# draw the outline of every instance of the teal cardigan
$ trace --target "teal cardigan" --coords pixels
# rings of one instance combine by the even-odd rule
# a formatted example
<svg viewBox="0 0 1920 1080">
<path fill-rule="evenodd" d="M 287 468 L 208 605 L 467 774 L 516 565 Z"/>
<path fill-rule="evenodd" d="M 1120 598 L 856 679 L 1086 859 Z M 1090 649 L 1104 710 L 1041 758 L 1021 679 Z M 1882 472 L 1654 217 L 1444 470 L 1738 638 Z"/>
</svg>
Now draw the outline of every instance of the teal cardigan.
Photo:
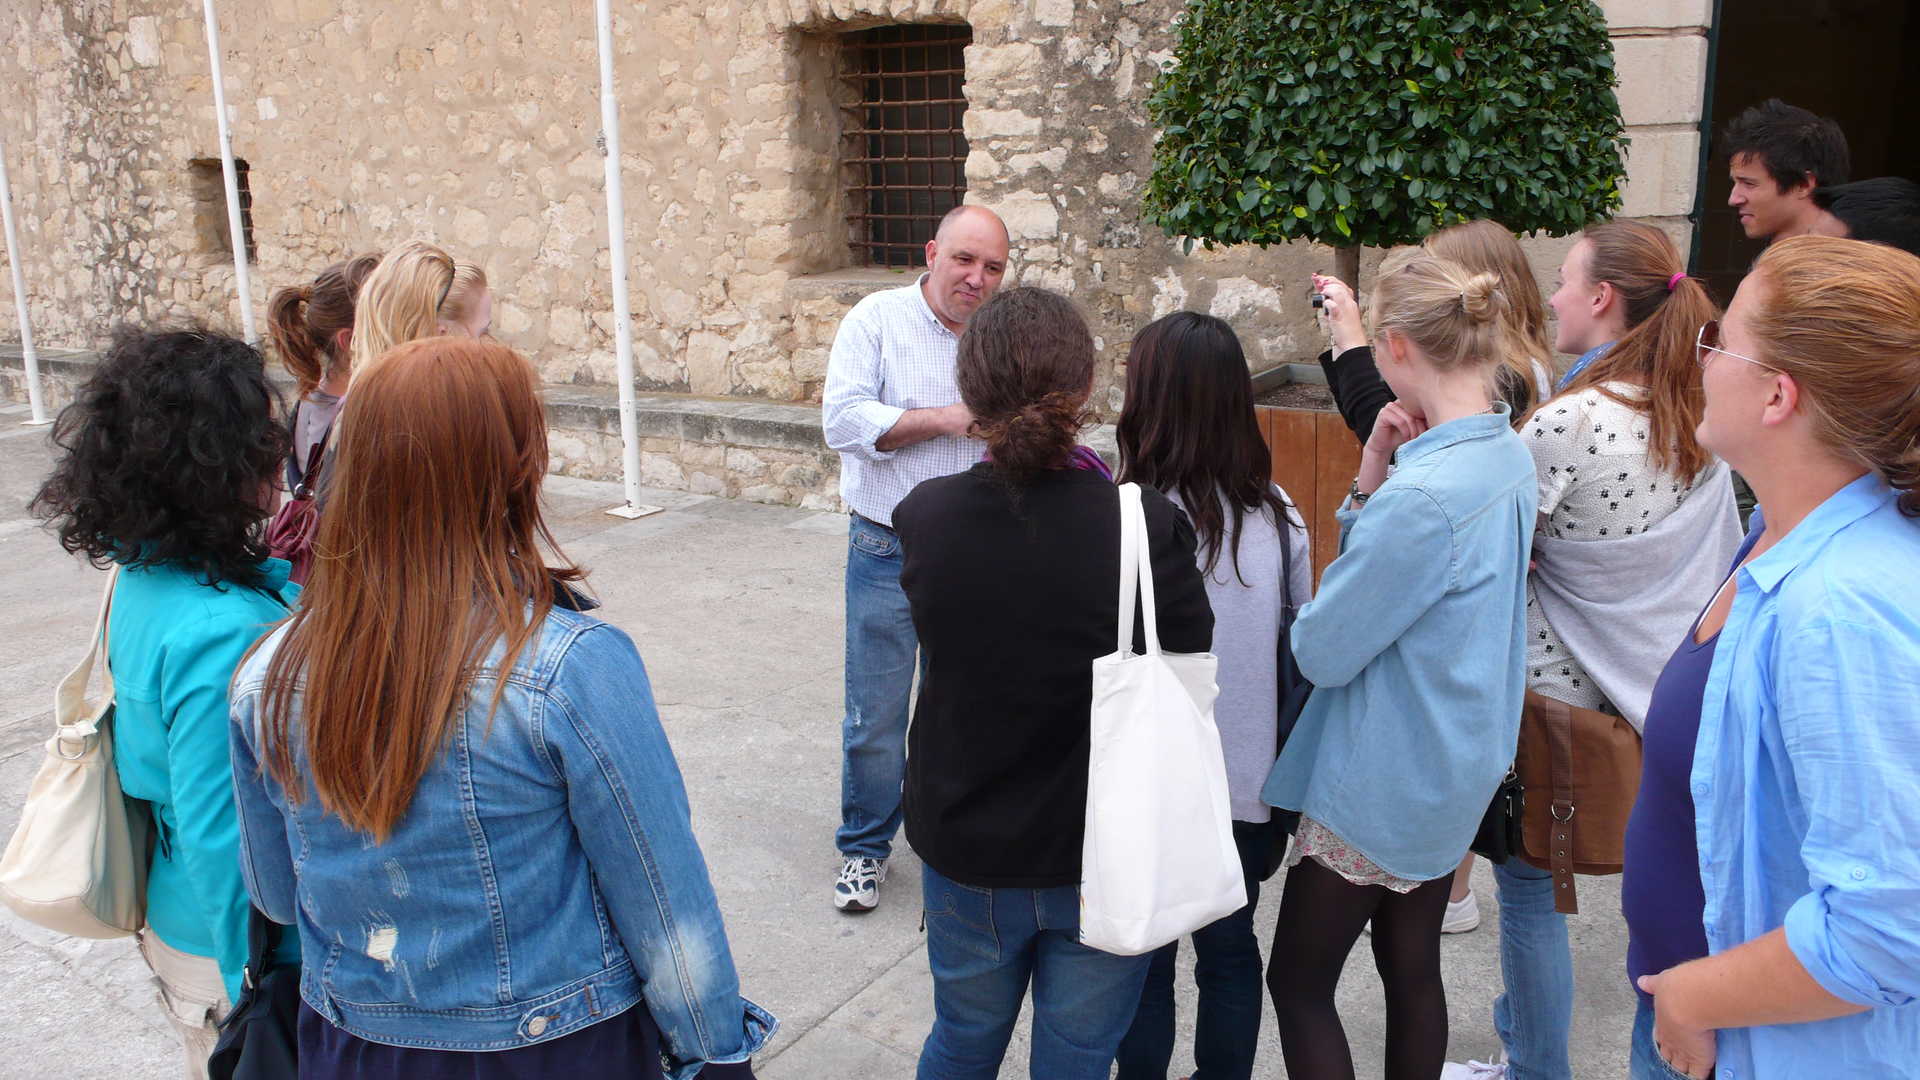
<svg viewBox="0 0 1920 1080">
<path fill-rule="evenodd" d="M 115 761 L 124 793 L 152 804 L 159 833 L 148 879 L 148 924 L 162 941 L 181 952 L 217 960 L 231 1002 L 238 999 L 246 959 L 249 901 L 239 866 L 239 839 L 229 752 L 229 683 L 241 658 L 268 627 L 284 616 L 299 587 L 288 582 L 289 563 L 267 559 L 265 591 L 233 585 L 207 586 L 185 569 L 169 565 L 124 568 L 115 590 L 108 629 L 109 661 L 115 685 Z M 285 934 L 281 952 L 290 959 L 298 956 L 297 937 Z"/>
</svg>

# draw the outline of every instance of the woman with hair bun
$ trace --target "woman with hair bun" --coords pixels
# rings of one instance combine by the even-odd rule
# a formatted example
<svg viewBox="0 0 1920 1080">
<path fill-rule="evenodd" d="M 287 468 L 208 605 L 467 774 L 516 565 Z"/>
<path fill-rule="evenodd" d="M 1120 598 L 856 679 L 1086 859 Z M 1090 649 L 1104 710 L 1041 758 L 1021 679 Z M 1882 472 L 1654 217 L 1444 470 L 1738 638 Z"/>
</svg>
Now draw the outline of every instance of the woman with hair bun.
<svg viewBox="0 0 1920 1080">
<path fill-rule="evenodd" d="M 285 368 L 297 381 L 297 403 L 292 424 L 294 439 L 286 470 L 288 489 L 295 489 L 304 481 L 306 469 L 316 447 L 323 447 L 344 398 L 350 375 L 349 362 L 358 290 L 380 262 L 379 255 L 364 254 L 327 266 L 310 284 L 280 289 L 270 300 L 268 310 L 268 335 Z"/>
<path fill-rule="evenodd" d="M 1341 551 L 1292 629 L 1294 657 L 1315 690 L 1264 788 L 1266 803 L 1299 813 L 1268 974 L 1288 1075 L 1335 1079 L 1354 1076 L 1352 1055 L 1335 1003 L 1335 989 L 1352 946 L 1367 924 L 1387 1000 L 1386 1075 L 1390 1080 L 1430 1080 L 1441 1072 L 1447 1043 L 1447 1013 L 1438 944 L 1451 880 L 1511 760 L 1520 713 L 1525 630 L 1524 581 L 1537 504 L 1532 464 L 1502 402 L 1488 403 L 1489 376 L 1510 341 L 1500 280 L 1417 249 L 1390 255 L 1378 278 L 1371 315 L 1375 358 L 1396 399 L 1374 421 L 1348 498 L 1340 510 Z"/>
<path fill-rule="evenodd" d="M 1825 236 L 1777 241 L 1760 256 L 1723 318 L 1696 331 L 1704 397 L 1697 438 L 1747 479 L 1759 501 L 1745 545 L 1659 679 L 1650 713 L 1648 762 L 1628 832 L 1622 906 L 1629 925 L 1628 971 L 1643 995 L 1633 1038 L 1634 1077 L 1913 1076 L 1920 1049 L 1920 731 L 1913 702 L 1920 675 L 1920 360 L 1920 258 L 1889 247 Z M 1697 727 L 1697 735 L 1662 757 L 1651 742 L 1661 716 Z"/>
<path fill-rule="evenodd" d="M 1066 298 L 1034 287 L 1000 291 L 973 315 L 958 347 L 955 382 L 990 454 L 972 470 L 920 483 L 893 512 L 903 554 L 902 582 L 922 650 L 924 675 L 909 736 L 904 800 L 907 835 L 923 861 L 925 917 L 937 1015 L 918 1064 L 921 1080 L 995 1077 L 1030 986 L 1035 1010 L 1030 1074 L 1050 1080 L 1104 1080 L 1139 1004 L 1149 958 L 1116 956 L 1079 944 L 1079 890 L 1088 783 L 1092 661 L 1113 651 L 1120 558 L 1119 495 L 1097 458 L 1076 443 L 1095 373 L 1096 351 L 1085 321 Z M 1214 624 L 1187 517 L 1160 493 L 1143 489 L 1161 642 L 1168 652 L 1206 652 Z"/>
</svg>

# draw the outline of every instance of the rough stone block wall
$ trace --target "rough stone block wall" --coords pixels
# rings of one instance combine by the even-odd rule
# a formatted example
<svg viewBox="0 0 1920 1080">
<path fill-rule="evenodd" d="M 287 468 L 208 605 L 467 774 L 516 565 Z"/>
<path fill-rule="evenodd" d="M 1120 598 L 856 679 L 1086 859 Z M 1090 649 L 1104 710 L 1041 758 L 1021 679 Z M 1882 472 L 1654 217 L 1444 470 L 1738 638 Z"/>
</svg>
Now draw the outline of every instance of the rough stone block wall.
<svg viewBox="0 0 1920 1080">
<path fill-rule="evenodd" d="M 997 208 L 1014 232 L 1013 280 L 1069 292 L 1090 316 L 1106 361 L 1097 405 L 1117 409 L 1119 370 L 1130 336 L 1150 318 L 1187 307 L 1234 322 L 1256 369 L 1309 358 L 1324 343 L 1306 301 L 1308 271 L 1332 267 L 1331 251 L 1308 244 L 1183 254 L 1138 215 L 1153 144 L 1143 102 L 1169 53 L 1178 0 L 719 0 L 616 0 L 615 25 L 637 382 L 643 391 L 816 403 L 838 318 L 864 292 L 910 281 L 906 274 L 848 268 L 837 34 L 890 22 L 967 22 L 974 33 L 967 55 L 968 199 Z M 497 292 L 495 334 L 532 355 L 549 384 L 610 384 L 614 376 L 592 0 L 506 5 L 479 0 L 261 0 L 221 4 L 226 88 L 237 155 L 249 161 L 256 249 L 253 305 L 342 256 L 425 236 L 485 266 Z M 192 162 L 219 156 L 203 27 L 193 0 L 51 0 L 10 5 L 0 16 L 0 79 L 20 96 L 0 117 L 15 188 L 31 317 L 44 347 L 96 348 L 114 321 L 194 318 L 239 325 L 224 241 L 197 195 Z M 1696 166 L 1707 0 L 1608 0 L 1632 145 L 1626 211 L 1684 233 Z M 739 459 L 743 491 L 804 463 Z M 1541 280 L 1550 279 L 1568 241 L 1530 241 Z M 18 340 L 9 282 L 0 273 L 0 340 Z"/>
</svg>

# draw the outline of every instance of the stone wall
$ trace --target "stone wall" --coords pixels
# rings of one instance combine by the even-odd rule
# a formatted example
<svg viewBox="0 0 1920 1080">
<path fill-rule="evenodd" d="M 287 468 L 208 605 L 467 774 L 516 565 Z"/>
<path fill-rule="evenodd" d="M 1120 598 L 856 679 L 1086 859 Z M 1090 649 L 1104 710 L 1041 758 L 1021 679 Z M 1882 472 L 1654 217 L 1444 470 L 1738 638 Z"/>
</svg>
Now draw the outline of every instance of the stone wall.
<svg viewBox="0 0 1920 1080">
<path fill-rule="evenodd" d="M 637 382 L 642 390 L 800 402 L 817 401 L 838 316 L 864 292 L 909 280 L 901 273 L 848 268 L 835 70 L 836 33 L 894 21 L 968 22 L 968 199 L 999 209 L 1015 235 L 1011 279 L 1070 292 L 1088 312 L 1108 363 L 1100 405 L 1118 407 L 1112 374 L 1132 333 L 1150 318 L 1186 307 L 1234 321 L 1256 369 L 1311 356 L 1323 342 L 1306 303 L 1308 271 L 1332 266 L 1329 250 L 1305 244 L 1185 255 L 1137 215 L 1153 143 L 1143 103 L 1169 47 L 1177 0 L 724 0 L 716 3 L 615 1 Z M 495 334 L 533 355 L 548 383 L 610 384 L 614 370 L 598 132 L 596 48 L 591 0 L 504 5 L 477 0 L 264 0 L 222 4 L 221 33 L 235 153 L 248 162 L 257 253 L 253 305 L 342 255 L 425 236 L 485 265 L 498 293 Z M 237 326 L 231 267 L 193 178 L 194 163 L 218 156 L 203 28 L 192 0 L 16 0 L 1 17 L 0 80 L 27 98 L 0 118 L 15 185 L 35 337 L 49 347 L 93 348 L 115 320 L 200 318 Z M 1609 0 L 1633 145 L 1626 211 L 1683 231 L 1692 196 L 1707 0 Z M 17 340 L 9 283 L 0 274 L 0 340 Z M 1566 242 L 1536 241 L 1537 269 L 1550 278 Z"/>
</svg>

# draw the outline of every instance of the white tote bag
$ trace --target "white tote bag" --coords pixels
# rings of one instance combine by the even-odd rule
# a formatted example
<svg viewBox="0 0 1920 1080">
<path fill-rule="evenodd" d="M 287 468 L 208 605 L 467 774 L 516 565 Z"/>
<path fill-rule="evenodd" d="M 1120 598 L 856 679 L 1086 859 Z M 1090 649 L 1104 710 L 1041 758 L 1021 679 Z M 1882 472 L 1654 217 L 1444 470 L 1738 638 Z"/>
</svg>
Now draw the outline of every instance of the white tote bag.
<svg viewBox="0 0 1920 1080">
<path fill-rule="evenodd" d="M 151 826 L 147 803 L 123 797 L 112 753 L 113 682 L 107 659 L 106 633 L 113 590 L 119 575 L 118 565 L 110 573 L 89 652 L 55 689 L 55 733 L 46 745 L 47 757 L 31 783 L 21 818 L 0 861 L 0 901 L 27 920 L 64 934 L 92 938 L 115 938 L 135 933 L 144 923 Z M 86 694 L 96 659 L 100 661 L 104 693 L 91 701 Z"/>
<path fill-rule="evenodd" d="M 1222 746 L 1213 720 L 1217 659 L 1211 654 L 1167 654 L 1161 650 L 1146 526 L 1138 485 L 1120 485 L 1121 551 L 1117 652 L 1094 660 L 1089 779 L 1081 893 L 1080 941 L 1093 948 L 1126 956 L 1149 952 L 1239 909 L 1247 903 L 1242 869 L 1232 835 L 1230 806 Z M 1144 623 L 1145 655 L 1132 654 L 1136 582 Z"/>
</svg>

